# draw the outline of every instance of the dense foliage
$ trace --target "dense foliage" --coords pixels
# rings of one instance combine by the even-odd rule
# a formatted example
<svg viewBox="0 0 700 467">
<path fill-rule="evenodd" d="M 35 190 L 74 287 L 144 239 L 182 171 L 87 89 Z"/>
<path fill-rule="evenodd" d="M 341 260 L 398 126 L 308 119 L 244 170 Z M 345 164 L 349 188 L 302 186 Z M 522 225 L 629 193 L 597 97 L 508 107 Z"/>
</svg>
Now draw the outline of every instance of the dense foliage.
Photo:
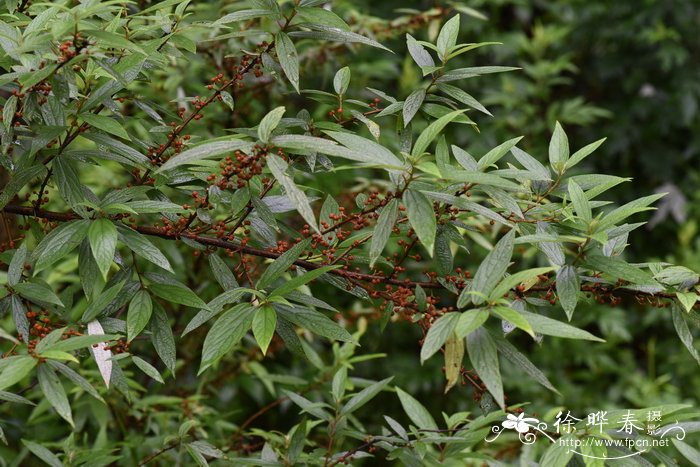
<svg viewBox="0 0 700 467">
<path fill-rule="evenodd" d="M 668 184 L 697 153 L 697 140 L 682 137 L 696 113 L 698 91 L 684 37 L 699 11 L 656 8 L 633 15 L 624 28 L 599 31 L 602 17 L 629 19 L 629 11 L 617 2 L 557 2 L 541 7 L 500 2 L 446 3 L 421 9 L 421 2 L 347 2 L 254 0 L 223 2 L 6 2 L 0 9 L 2 120 L 2 251 L 0 255 L 0 465 L 141 465 L 173 462 L 203 465 L 318 465 L 394 463 L 398 465 L 480 465 L 493 462 L 538 462 L 544 465 L 603 465 L 601 457 L 625 457 L 632 465 L 699 463 L 700 453 L 691 436 L 638 455 L 628 446 L 583 446 L 581 458 L 558 442 L 521 443 L 522 438 L 493 431 L 504 419 L 519 431 L 525 413 L 550 421 L 563 412 L 579 413 L 577 432 L 543 431 L 551 439 L 626 438 L 624 414 L 642 419 L 655 412 L 655 432 L 635 427 L 634 438 L 651 439 L 675 425 L 689 434 L 700 431 L 692 386 L 698 380 L 693 333 L 700 325 L 697 251 L 674 252 L 653 243 L 669 235 L 692 238 L 692 220 L 679 204 L 689 180 Z M 673 80 L 669 100 L 683 112 L 651 133 L 633 128 L 665 83 Z M 661 75 L 626 73 L 637 64 L 629 51 L 671 37 L 679 40 L 656 51 L 666 65 Z M 609 432 L 591 430 L 584 414 L 606 409 Z M 668 27 L 629 32 L 655 17 L 671 17 L 681 32 Z M 639 229 L 656 202 L 662 203 L 648 241 Z M 618 46 L 601 60 L 586 50 L 593 29 L 598 47 Z M 666 144 L 686 149 L 668 164 L 655 156 Z M 624 78 L 632 96 L 617 97 L 607 84 Z M 644 150 L 653 153 L 641 163 L 631 159 Z M 675 255 L 677 266 L 651 255 Z M 649 183 L 627 184 L 630 172 Z M 651 192 L 663 183 L 670 196 Z M 639 67 L 656 67 L 653 57 Z"/>
</svg>

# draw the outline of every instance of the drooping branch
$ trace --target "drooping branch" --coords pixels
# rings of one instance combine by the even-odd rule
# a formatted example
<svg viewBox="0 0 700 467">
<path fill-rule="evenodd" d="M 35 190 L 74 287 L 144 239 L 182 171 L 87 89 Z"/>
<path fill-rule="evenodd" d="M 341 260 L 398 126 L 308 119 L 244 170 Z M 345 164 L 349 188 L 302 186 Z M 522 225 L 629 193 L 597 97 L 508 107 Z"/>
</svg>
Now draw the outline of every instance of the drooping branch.
<svg viewBox="0 0 700 467">
<path fill-rule="evenodd" d="M 188 232 L 167 232 L 156 227 L 144 226 L 134 226 L 135 230 L 144 235 L 154 236 L 170 240 L 177 240 L 183 237 L 202 245 L 223 249 L 248 255 L 271 259 L 275 259 L 283 254 L 249 246 L 221 239 L 198 235 Z M 408 279 L 398 279 L 381 275 L 363 273 L 340 269 L 334 269 L 327 273 L 351 280 L 384 284 L 412 288 L 419 286 L 425 289 L 446 289 L 443 285 L 437 282 L 417 281 L 412 281 Z M 80 217 L 72 213 L 64 213 L 33 208 L 28 206 L 8 205 L 3 209 L 5 213 L 39 218 L 52 221 L 63 222 L 80 219 Z M 586 284 L 582 284 L 581 290 L 585 292 L 596 292 L 618 296 L 644 296 L 669 299 L 675 298 L 674 293 L 660 292 L 655 293 L 608 286 L 601 286 L 597 284 L 594 288 Z M 328 265 L 297 259 L 294 264 L 307 270 L 313 270 Z M 536 292 L 545 292 L 554 289 L 556 283 L 552 282 L 545 285 L 531 287 L 527 291 Z"/>
</svg>

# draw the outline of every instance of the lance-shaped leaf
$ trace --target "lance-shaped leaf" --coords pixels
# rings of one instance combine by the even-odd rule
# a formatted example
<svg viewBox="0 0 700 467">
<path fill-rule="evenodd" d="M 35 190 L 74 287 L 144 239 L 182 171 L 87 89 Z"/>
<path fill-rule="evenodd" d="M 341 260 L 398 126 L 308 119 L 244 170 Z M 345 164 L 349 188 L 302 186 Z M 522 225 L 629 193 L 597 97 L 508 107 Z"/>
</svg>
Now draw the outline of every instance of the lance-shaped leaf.
<svg viewBox="0 0 700 467">
<path fill-rule="evenodd" d="M 492 149 L 486 154 L 478 161 L 478 169 L 482 171 L 499 160 L 513 148 L 523 137 L 518 137 L 509 140 L 503 143 Z"/>
<path fill-rule="evenodd" d="M 298 55 L 294 44 L 286 33 L 280 32 L 275 35 L 275 47 L 281 68 L 298 94 L 299 92 L 299 64 Z"/>
<path fill-rule="evenodd" d="M 549 143 L 549 159 L 551 167 L 558 173 L 562 173 L 569 158 L 569 145 L 567 136 L 559 122 L 556 122 L 554 131 Z"/>
<path fill-rule="evenodd" d="M 578 216 L 588 225 L 592 219 L 592 212 L 589 200 L 586 195 L 577 183 L 573 180 L 568 180 L 568 190 L 571 201 Z"/>
<path fill-rule="evenodd" d="M 342 408 L 340 412 L 341 416 L 350 414 L 357 410 L 371 400 L 391 382 L 394 376 L 392 376 L 372 384 L 354 395 Z"/>
<path fill-rule="evenodd" d="M 170 159 L 153 173 L 160 173 L 182 165 L 186 165 L 195 164 L 204 159 L 220 155 L 224 153 L 239 150 L 245 152 L 252 150 L 252 144 L 248 142 L 240 140 L 229 140 L 227 141 L 215 141 L 198 145 L 180 153 Z"/>
<path fill-rule="evenodd" d="M 334 340 L 346 342 L 356 343 L 352 336 L 348 332 L 348 331 L 322 313 L 308 308 L 295 306 L 294 307 L 281 304 L 274 304 L 275 309 L 278 311 L 279 317 L 310 331 L 315 334 Z"/>
<path fill-rule="evenodd" d="M 436 233 L 436 219 L 432 204 L 425 195 L 416 190 L 408 189 L 404 193 L 402 198 L 406 206 L 408 218 L 411 225 L 419 239 L 432 258 Z"/>
<path fill-rule="evenodd" d="M 426 430 L 437 430 L 438 427 L 434 419 L 425 407 L 425 406 L 412 396 L 400 388 L 396 387 L 396 391 L 404 411 L 409 418 L 419 429 Z"/>
<path fill-rule="evenodd" d="M 81 243 L 87 234 L 89 226 L 89 221 L 85 220 L 77 220 L 62 224 L 51 231 L 39 244 L 32 254 L 32 259 L 35 263 L 34 271 L 38 272 L 46 268 L 65 256 Z"/>
<path fill-rule="evenodd" d="M 408 126 L 408 125 L 420 108 L 426 96 L 426 92 L 425 89 L 417 89 L 410 94 L 406 99 L 404 103 L 403 110 L 404 127 Z"/>
<path fill-rule="evenodd" d="M 114 258 L 117 243 L 118 233 L 116 227 L 109 219 L 103 218 L 98 218 L 90 223 L 88 231 L 88 237 L 93 256 L 102 275 L 105 280 Z"/>
<path fill-rule="evenodd" d="M 605 341 L 586 331 L 556 320 L 534 313 L 518 310 L 526 319 L 534 331 L 541 334 L 564 338 L 586 340 L 598 342 L 603 342 Z"/>
<path fill-rule="evenodd" d="M 136 293 L 129 304 L 127 316 L 127 331 L 128 341 L 131 341 L 135 337 L 141 333 L 148 323 L 152 314 L 152 301 L 148 292 L 144 290 L 141 290 Z"/>
<path fill-rule="evenodd" d="M 280 106 L 267 113 L 260 122 L 258 126 L 258 138 L 264 143 L 268 143 L 270 136 L 272 132 L 278 125 L 285 111 L 285 106 Z"/>
<path fill-rule="evenodd" d="M 396 199 L 392 199 L 381 211 L 376 225 L 374 231 L 370 245 L 370 267 L 374 267 L 375 263 L 381 254 L 393 230 L 398 214 L 398 202 Z"/>
<path fill-rule="evenodd" d="M 575 152 L 567 161 L 564 168 L 568 169 L 572 167 L 580 162 L 586 157 L 596 150 L 607 138 L 603 138 L 582 148 Z"/>
<path fill-rule="evenodd" d="M 556 289 L 559 300 L 562 307 L 566 313 L 567 317 L 570 322 L 577 303 L 578 295 L 580 288 L 580 281 L 575 266 L 567 265 L 562 267 L 557 271 L 556 280 Z"/>
<path fill-rule="evenodd" d="M 314 213 L 306 196 L 296 185 L 291 177 L 287 174 L 288 164 L 281 158 L 274 154 L 267 155 L 267 163 L 276 180 L 284 187 L 287 196 L 292 202 L 299 213 L 306 222 L 314 231 L 319 232 Z"/>
<path fill-rule="evenodd" d="M 130 228 L 122 225 L 116 226 L 120 236 L 120 240 L 132 251 L 150 262 L 168 271 L 174 272 L 168 260 L 159 249 L 152 244 L 145 236 Z"/>
<path fill-rule="evenodd" d="M 20 381 L 30 373 L 33 368 L 37 365 L 38 360 L 28 355 L 23 355 L 19 356 L 11 356 L 5 358 L 3 364 L 0 368 L 3 372 L 0 372 L 0 390 L 3 390 L 11 386 Z"/>
<path fill-rule="evenodd" d="M 481 103 L 472 96 L 458 87 L 443 83 L 437 85 L 438 89 L 452 98 L 464 104 L 490 116 L 493 116 Z"/>
<path fill-rule="evenodd" d="M 205 339 L 202 350 L 202 360 L 198 374 L 200 374 L 226 354 L 230 352 L 233 348 L 243 337 L 247 333 L 251 326 L 253 315 L 256 309 L 249 303 L 242 303 L 235 306 L 221 315 L 214 324 L 208 333 Z"/>
<path fill-rule="evenodd" d="M 252 329 L 254 337 L 264 356 L 274 335 L 277 321 L 277 314 L 274 308 L 269 305 L 264 305 L 257 308 L 252 320 Z"/>
<path fill-rule="evenodd" d="M 467 110 L 456 110 L 441 117 L 432 123 L 420 134 L 415 143 L 411 152 L 411 155 L 416 158 L 424 153 L 430 144 L 444 128 L 446 126 L 456 118 Z"/>
<path fill-rule="evenodd" d="M 543 372 L 536 367 L 526 356 L 515 348 L 507 339 L 502 336 L 502 333 L 488 332 L 496 345 L 498 352 L 511 362 L 516 366 L 524 371 L 533 379 L 546 388 L 558 394 L 560 394 Z"/>
<path fill-rule="evenodd" d="M 457 14 L 446 22 L 441 29 L 438 35 L 437 44 L 436 44 L 439 57 L 444 63 L 450 50 L 456 45 L 457 38 L 460 26 L 460 15 Z"/>
<path fill-rule="evenodd" d="M 396 167 L 401 167 L 403 164 L 389 149 L 375 142 L 361 136 L 346 132 L 326 131 L 328 135 L 349 149 L 358 153 L 364 154 L 368 161 L 377 164 Z"/>
<path fill-rule="evenodd" d="M 271 264 L 268 267 L 261 276 L 256 284 L 256 289 L 261 290 L 267 288 L 286 271 L 292 266 L 302 253 L 310 245 L 311 239 L 305 239 L 292 247 L 279 257 Z"/>
<path fill-rule="evenodd" d="M 474 304 L 478 305 L 484 302 L 484 296 L 488 296 L 491 292 L 501 280 L 510 262 L 513 251 L 515 234 L 515 230 L 510 230 L 507 234 L 503 236 L 486 257 L 479 267 L 471 284 L 470 290 L 477 293 L 472 296 L 472 300 Z"/>
<path fill-rule="evenodd" d="M 22 242 L 22 244 L 15 252 L 9 265 L 7 275 L 7 284 L 11 286 L 18 284 L 24 271 L 24 267 L 29 255 L 26 242 Z"/>
<path fill-rule="evenodd" d="M 459 313 L 447 313 L 433 322 L 425 338 L 420 355 L 421 364 L 437 352 L 444 344 L 448 338 L 454 331 L 461 314 Z"/>
<path fill-rule="evenodd" d="M 636 284 L 657 285 L 650 273 L 634 266 L 617 257 L 607 257 L 600 254 L 591 254 L 586 257 L 586 262 L 589 267 L 594 270 L 601 271 L 617 279 L 625 280 Z"/>
<path fill-rule="evenodd" d="M 28 282 L 23 282 L 17 284 L 13 287 L 15 291 L 25 298 L 34 302 L 49 303 L 62 307 L 64 306 L 58 296 L 56 296 L 52 290 L 46 286 L 40 283 Z"/>
<path fill-rule="evenodd" d="M 51 467 L 63 467 L 64 465 L 57 456 L 48 449 L 40 444 L 28 440 L 22 439 L 22 443 L 29 451 Z"/>
<path fill-rule="evenodd" d="M 297 276 L 287 281 L 282 285 L 274 290 L 269 294 L 269 298 L 277 296 L 284 296 L 291 292 L 297 288 L 314 280 L 324 274 L 340 267 L 340 265 L 331 265 L 327 266 L 324 266 L 305 273 L 300 276 Z"/>
<path fill-rule="evenodd" d="M 667 194 L 665 193 L 659 193 L 637 199 L 623 205 L 607 213 L 600 221 L 597 226 L 597 230 L 602 231 L 619 223 L 634 214 L 645 211 L 655 209 L 655 208 L 648 206 Z"/>
<path fill-rule="evenodd" d="M 694 339 L 683 314 L 675 303 L 672 307 L 672 318 L 675 329 L 681 341 L 696 361 L 700 364 L 700 355 L 694 345 Z"/>
<path fill-rule="evenodd" d="M 64 388 L 57 375 L 54 370 L 47 365 L 39 365 L 37 373 L 39 385 L 44 395 L 49 402 L 60 416 L 74 426 L 72 415 L 71 407 Z"/>
<path fill-rule="evenodd" d="M 295 31 L 288 34 L 293 37 L 298 37 L 322 40 L 328 40 L 343 43 L 359 43 L 382 49 L 394 53 L 389 49 L 373 40 L 359 34 L 330 27 L 318 24 L 303 24 L 312 31 Z"/>
<path fill-rule="evenodd" d="M 412 36 L 410 34 L 406 34 L 406 38 L 407 46 L 409 53 L 417 65 L 421 67 L 434 67 L 435 65 L 434 61 L 432 57 L 428 51 Z"/>
<path fill-rule="evenodd" d="M 505 408 L 504 395 L 496 344 L 487 331 L 483 328 L 478 328 L 467 336 L 467 349 L 470 360 L 475 370 L 486 386 L 486 387 L 501 408 Z"/>
</svg>

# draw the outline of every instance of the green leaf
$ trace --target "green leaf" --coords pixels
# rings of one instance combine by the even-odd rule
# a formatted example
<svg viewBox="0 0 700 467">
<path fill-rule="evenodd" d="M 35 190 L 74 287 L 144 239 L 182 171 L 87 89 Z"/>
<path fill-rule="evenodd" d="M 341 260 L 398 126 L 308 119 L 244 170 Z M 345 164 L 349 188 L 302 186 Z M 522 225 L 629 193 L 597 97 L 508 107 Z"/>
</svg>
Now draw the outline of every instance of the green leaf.
<svg viewBox="0 0 700 467">
<path fill-rule="evenodd" d="M 96 399 L 104 403 L 104 401 L 95 388 L 84 378 L 75 371 L 66 365 L 57 361 L 48 361 L 47 364 L 63 375 L 90 395 Z"/>
<path fill-rule="evenodd" d="M 170 371 L 171 373 L 175 374 L 176 356 L 176 348 L 173 334 L 171 326 L 169 322 L 168 316 L 160 305 L 156 303 L 153 309 L 153 313 L 152 318 L 149 323 L 152 334 L 152 342 L 156 352 L 162 361 Z"/>
<path fill-rule="evenodd" d="M 542 267 L 538 268 L 535 268 L 524 270 L 503 278 L 490 294 L 488 299 L 492 301 L 502 297 L 517 285 L 532 279 L 542 274 L 545 274 L 555 269 L 554 267 Z"/>
<path fill-rule="evenodd" d="M 333 82 L 335 92 L 339 95 L 344 95 L 348 88 L 351 76 L 351 72 L 349 67 L 343 67 L 335 74 Z"/>
<path fill-rule="evenodd" d="M 282 32 L 278 32 L 275 37 L 275 47 L 281 68 L 298 94 L 300 92 L 299 85 L 299 62 L 297 52 L 294 44 L 286 33 Z"/>
<path fill-rule="evenodd" d="M 88 231 L 88 237 L 93 256 L 104 279 L 106 280 L 111 264 L 114 259 L 118 236 L 117 230 L 114 224 L 109 220 L 105 218 L 98 218 L 90 223 Z"/>
<path fill-rule="evenodd" d="M 546 450 L 544 455 L 540 461 L 540 465 L 553 466 L 567 466 L 574 454 L 574 450 L 568 446 L 572 446 L 574 441 L 579 441 L 572 435 L 567 435 L 552 444 Z"/>
<path fill-rule="evenodd" d="M 352 336 L 348 332 L 348 331 L 322 313 L 305 307 L 295 307 L 279 304 L 274 304 L 275 309 L 277 310 L 280 317 L 315 334 L 334 340 L 346 342 L 356 343 Z"/>
<path fill-rule="evenodd" d="M 128 340 L 129 342 L 143 331 L 151 318 L 153 305 L 151 298 L 147 291 L 141 290 L 135 294 L 129 305 L 126 322 Z"/>
<path fill-rule="evenodd" d="M 469 357 L 475 370 L 495 400 L 502 409 L 505 408 L 504 396 L 496 344 L 486 330 L 482 328 L 478 328 L 467 336 L 467 348 Z"/>
<path fill-rule="evenodd" d="M 672 441 L 677 450 L 693 465 L 700 465 L 700 451 L 678 439 L 671 437 Z"/>
<path fill-rule="evenodd" d="M 52 405 L 58 414 L 72 426 L 74 426 L 72 415 L 71 407 L 64 389 L 55 371 L 46 365 L 39 365 L 37 373 L 39 385 L 48 402 Z"/>
<path fill-rule="evenodd" d="M 492 149 L 486 154 L 478 161 L 478 170 L 482 171 L 498 161 L 514 147 L 523 137 L 518 137 L 509 140 L 503 143 Z"/>
<path fill-rule="evenodd" d="M 255 287 L 259 290 L 262 290 L 268 287 L 287 270 L 290 268 L 303 252 L 304 250 L 308 248 L 311 242 L 311 239 L 305 239 L 292 247 L 279 257 L 271 264 L 268 267 L 258 280 Z"/>
<path fill-rule="evenodd" d="M 208 333 L 205 339 L 202 350 L 202 359 L 198 375 L 205 371 L 206 369 L 232 350 L 235 345 L 240 341 L 250 328 L 252 323 L 253 315 L 256 310 L 250 303 L 242 303 L 235 306 L 221 315 L 214 324 Z"/>
<path fill-rule="evenodd" d="M 52 290 L 46 286 L 40 283 L 27 282 L 23 282 L 15 285 L 13 289 L 22 296 L 32 301 L 35 301 L 53 304 L 62 307 L 64 306 L 58 296 L 56 296 Z"/>
<path fill-rule="evenodd" d="M 655 209 L 655 208 L 648 206 L 667 194 L 665 192 L 652 195 L 637 199 L 623 205 L 607 213 L 600 221 L 597 225 L 597 230 L 602 231 L 619 223 L 634 214 L 645 211 Z"/>
<path fill-rule="evenodd" d="M 406 206 L 408 218 L 411 225 L 419 239 L 432 258 L 433 254 L 437 224 L 434 210 L 432 204 L 425 195 L 418 191 L 409 189 L 404 192 L 402 199 Z"/>
<path fill-rule="evenodd" d="M 485 173 L 473 171 L 453 170 L 453 171 L 444 175 L 448 180 L 457 181 L 463 183 L 486 185 L 514 191 L 523 191 L 522 187 L 516 183 L 491 173 Z"/>
<path fill-rule="evenodd" d="M 47 464 L 51 467 L 63 467 L 63 465 L 59 458 L 49 450 L 43 446 L 37 443 L 28 440 L 22 439 L 22 443 L 29 451 Z"/>
<path fill-rule="evenodd" d="M 437 430 L 438 427 L 433 418 L 425 407 L 417 400 L 412 396 L 396 386 L 396 392 L 403 408 L 409 418 L 419 429 L 426 430 Z"/>
<path fill-rule="evenodd" d="M 432 57 L 428 51 L 417 41 L 410 34 L 406 34 L 406 38 L 407 46 L 409 53 L 417 65 L 421 67 L 434 67 L 435 65 L 434 61 Z"/>
<path fill-rule="evenodd" d="M 495 306 L 491 308 L 491 312 L 498 317 L 510 323 L 518 328 L 523 330 L 534 338 L 534 334 L 533 330 L 531 326 L 523 316 L 519 312 L 504 306 Z"/>
<path fill-rule="evenodd" d="M 408 125 L 420 108 L 426 96 L 426 92 L 425 89 L 417 89 L 410 94 L 406 99 L 404 103 L 403 110 L 404 127 L 408 126 Z"/>
<path fill-rule="evenodd" d="M 172 283 L 164 283 L 152 282 L 148 288 L 152 293 L 161 298 L 172 303 L 176 303 L 196 308 L 208 309 L 207 304 L 201 299 L 190 289 L 185 285 L 181 283 L 173 281 Z"/>
<path fill-rule="evenodd" d="M 577 215 L 588 225 L 592 220 L 592 212 L 590 204 L 585 194 L 578 184 L 573 180 L 568 180 L 568 192 Z"/>
<path fill-rule="evenodd" d="M 439 33 L 437 40 L 437 47 L 438 55 L 444 63 L 449 52 L 456 44 L 460 26 L 460 15 L 457 14 L 444 24 Z"/>
<path fill-rule="evenodd" d="M 277 314 L 274 308 L 269 305 L 264 305 L 256 309 L 256 310 L 252 320 L 252 328 L 253 334 L 264 356 L 274 335 L 277 322 Z"/>
<path fill-rule="evenodd" d="M 389 384 L 393 380 L 393 376 L 392 376 L 372 384 L 354 395 L 342 408 L 340 412 L 340 416 L 345 416 L 354 412 L 371 400 Z"/>
<path fill-rule="evenodd" d="M 23 404 L 34 406 L 36 405 L 31 401 L 19 395 L 4 391 L 0 391 L 0 400 L 8 402 Z"/>
<path fill-rule="evenodd" d="M 483 325 L 489 317 L 489 313 L 486 309 L 481 308 L 477 309 L 473 309 L 467 310 L 459 314 L 459 318 L 454 330 L 457 337 L 461 339 L 465 338 L 467 335 Z"/>
<path fill-rule="evenodd" d="M 328 266 L 325 266 L 305 273 L 300 276 L 296 276 L 279 287 L 275 289 L 269 294 L 269 298 L 280 296 L 284 296 L 290 292 L 294 291 L 297 288 L 314 280 L 324 274 L 340 267 L 340 265 L 332 265 Z"/>
<path fill-rule="evenodd" d="M 569 145 L 567 136 L 559 122 L 556 122 L 555 127 L 549 146 L 549 159 L 551 167 L 558 173 L 562 173 L 565 168 L 565 165 L 569 158 Z"/>
<path fill-rule="evenodd" d="M 682 313 L 678 307 L 674 304 L 672 308 L 672 318 L 674 327 L 681 341 L 696 361 L 700 364 L 700 355 L 694 345 L 694 338 Z"/>
<path fill-rule="evenodd" d="M 214 25 L 225 24 L 244 21 L 256 18 L 268 16 L 272 15 L 274 13 L 272 11 L 264 9 L 248 9 L 246 10 L 242 10 L 230 13 L 220 18 L 213 23 Z"/>
<path fill-rule="evenodd" d="M 431 324 L 421 349 L 420 356 L 421 364 L 435 354 L 444 344 L 448 338 L 454 331 L 461 315 L 460 313 L 446 313 Z"/>
<path fill-rule="evenodd" d="M 560 303 L 566 314 L 569 321 L 571 320 L 577 303 L 578 295 L 580 288 L 580 281 L 575 266 L 567 265 L 562 267 L 557 271 L 556 280 L 556 290 Z"/>
<path fill-rule="evenodd" d="M 19 169 L 14 173 L 11 176 L 9 180 L 0 193 L 0 210 L 4 208 L 19 192 L 23 188 L 35 177 L 44 176 L 47 170 L 44 165 L 34 165 L 32 166 L 26 166 Z M 4 122 L 8 122 L 7 118 Z M 4 167 L 2 171 L 6 171 Z"/>
<path fill-rule="evenodd" d="M 231 270 L 219 256 L 215 254 L 208 255 L 208 261 L 214 277 L 224 290 L 230 290 L 239 287 L 239 285 L 234 275 Z"/>
<path fill-rule="evenodd" d="M 690 313 L 692 309 L 695 304 L 700 298 L 695 292 L 676 292 L 676 296 L 686 312 Z"/>
<path fill-rule="evenodd" d="M 511 152 L 518 162 L 526 169 L 537 176 L 539 180 L 551 180 L 551 174 L 548 168 L 546 167 L 536 159 L 524 151 L 516 147 L 511 148 Z"/>
<path fill-rule="evenodd" d="M 556 320 L 537 314 L 525 311 L 519 311 L 530 324 L 533 330 L 541 334 L 564 338 L 586 340 L 598 342 L 606 342 L 602 339 L 597 337 L 586 331 Z"/>
<path fill-rule="evenodd" d="M 519 351 L 506 339 L 500 333 L 490 332 L 490 335 L 494 341 L 500 354 L 513 363 L 513 365 L 521 369 L 533 379 L 546 388 L 558 394 L 560 394 L 548 379 L 545 374 L 541 371 L 523 354 Z"/>
<path fill-rule="evenodd" d="M 24 267 L 29 255 L 26 242 L 22 242 L 22 245 L 16 250 L 8 267 L 7 278 L 7 283 L 10 287 L 16 285 L 20 280 L 24 271 Z"/>
<path fill-rule="evenodd" d="M 174 272 L 168 260 L 159 249 L 154 246 L 145 236 L 130 228 L 122 225 L 116 226 L 120 236 L 120 240 L 131 250 L 136 254 L 142 257 L 148 261 L 168 271 Z"/>
<path fill-rule="evenodd" d="M 285 106 L 280 106 L 267 113 L 260 122 L 258 126 L 258 138 L 264 143 L 268 143 L 271 134 L 274 129 L 278 126 L 285 111 Z"/>
<path fill-rule="evenodd" d="M 128 134 L 122 126 L 116 119 L 105 116 L 85 113 L 78 116 L 78 117 L 85 122 L 94 127 L 101 130 L 124 139 L 130 139 Z"/>
<path fill-rule="evenodd" d="M 34 270 L 35 273 L 39 272 L 48 267 L 65 256 L 78 246 L 87 234 L 90 222 L 86 220 L 77 220 L 62 224 L 51 231 L 37 246 L 32 255 L 32 259 L 35 263 Z"/>
<path fill-rule="evenodd" d="M 639 284 L 656 285 L 651 274 L 628 263 L 621 259 L 612 257 L 608 257 L 598 254 L 586 255 L 586 262 L 589 267 L 594 270 L 601 271 L 617 279 L 620 279 L 634 283 Z"/>
<path fill-rule="evenodd" d="M 118 295 L 126 282 L 121 281 L 102 292 L 99 296 L 90 302 L 88 306 L 84 311 L 80 321 L 87 323 L 98 317 L 105 309 Z"/>
<path fill-rule="evenodd" d="M 392 53 L 392 51 L 379 43 L 364 36 L 348 31 L 344 31 L 334 28 L 317 24 L 305 24 L 305 26 L 313 31 L 295 31 L 288 34 L 293 37 L 298 37 L 322 40 L 328 40 L 341 43 L 359 43 L 382 49 Z"/>
<path fill-rule="evenodd" d="M 472 96 L 461 89 L 455 86 L 443 83 L 439 83 L 437 86 L 438 89 L 452 98 L 487 115 L 493 116 L 483 105 Z"/>
<path fill-rule="evenodd" d="M 243 152 L 249 152 L 252 148 L 252 144 L 241 140 L 230 140 L 226 141 L 217 141 L 201 144 L 180 153 L 171 158 L 153 173 L 158 174 L 182 165 L 186 165 L 197 164 L 199 161 L 226 153 L 239 150 Z"/>
<path fill-rule="evenodd" d="M 109 334 L 107 335 L 85 335 L 74 337 L 64 340 L 62 340 L 48 347 L 47 350 L 54 350 L 68 352 L 79 349 L 91 347 L 92 345 L 117 339 L 121 336 L 114 334 Z"/>
<path fill-rule="evenodd" d="M 476 77 L 486 74 L 498 73 L 519 70 L 519 68 L 515 67 L 493 66 L 484 66 L 480 67 L 474 67 L 462 68 L 448 71 L 435 81 L 441 83 Z"/>
<path fill-rule="evenodd" d="M 491 292 L 501 280 L 510 262 L 512 255 L 514 246 L 515 230 L 510 230 L 507 234 L 503 236 L 485 258 L 478 269 L 471 284 L 470 290 L 476 292 L 485 296 L 489 296 Z M 476 294 L 472 296 L 472 302 L 476 305 L 483 303 L 485 298 L 481 295 Z"/>
<path fill-rule="evenodd" d="M 582 148 L 577 151 L 566 161 L 565 168 L 567 170 L 582 161 L 586 157 L 596 150 L 608 138 L 603 138 Z"/>
<path fill-rule="evenodd" d="M 22 355 L 7 362 L 0 374 L 0 390 L 3 390 L 11 386 L 20 381 L 30 373 L 32 369 L 36 366 L 38 361 L 33 357 L 26 355 Z"/>
<path fill-rule="evenodd" d="M 379 163 L 386 166 L 399 167 L 403 165 L 399 159 L 388 149 L 377 143 L 361 136 L 346 132 L 326 131 L 325 133 L 349 149 L 359 154 L 364 154 L 363 158 L 368 162 L 375 164 Z"/>
<path fill-rule="evenodd" d="M 293 204 L 301 216 L 312 229 L 318 233 L 319 231 L 315 216 L 308 199 L 304 193 L 296 186 L 292 178 L 287 174 L 288 164 L 281 158 L 274 154 L 268 154 L 267 159 L 267 164 L 275 178 L 284 188 L 287 196 Z"/>
<path fill-rule="evenodd" d="M 148 376 L 160 383 L 164 384 L 164 380 L 158 371 L 154 366 L 137 356 L 132 356 L 132 360 L 136 366 Z"/>
<path fill-rule="evenodd" d="M 416 158 L 423 154 L 430 144 L 445 127 L 457 117 L 465 112 L 465 110 L 456 110 L 441 117 L 429 125 L 418 137 L 410 154 L 415 158 Z"/>
<path fill-rule="evenodd" d="M 390 237 L 397 219 L 398 213 L 398 202 L 394 197 L 381 211 L 374 230 L 370 245 L 370 268 L 373 268 L 375 263 L 380 256 L 387 242 Z"/>
</svg>

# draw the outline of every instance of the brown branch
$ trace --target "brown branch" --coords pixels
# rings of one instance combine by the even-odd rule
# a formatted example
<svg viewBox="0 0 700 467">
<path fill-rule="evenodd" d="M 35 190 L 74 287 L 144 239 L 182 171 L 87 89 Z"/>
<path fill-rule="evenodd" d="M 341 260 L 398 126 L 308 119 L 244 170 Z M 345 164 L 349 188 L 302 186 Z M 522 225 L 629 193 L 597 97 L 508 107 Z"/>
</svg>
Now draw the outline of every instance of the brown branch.
<svg viewBox="0 0 700 467">
<path fill-rule="evenodd" d="M 140 467 L 147 464 L 152 460 L 164 453 L 177 447 L 181 444 L 181 440 L 177 440 L 170 443 L 159 450 L 147 456 L 140 461 L 137 465 Z"/>
<path fill-rule="evenodd" d="M 169 233 L 155 227 L 141 226 L 136 226 L 135 230 L 145 235 L 154 236 L 166 239 L 177 240 L 181 237 L 185 237 L 200 244 L 239 252 L 243 254 L 272 259 L 278 258 L 283 253 L 277 253 L 258 248 L 247 246 L 216 238 L 202 236 L 187 232 L 177 233 Z M 419 285 L 425 289 L 445 289 L 441 284 L 434 282 L 425 282 L 395 279 L 387 276 L 363 273 L 340 269 L 336 269 L 327 272 L 351 280 L 357 280 L 367 282 L 377 282 L 390 285 L 409 287 L 415 287 Z M 3 211 L 10 214 L 21 215 L 41 218 L 54 221 L 63 222 L 80 219 L 80 217 L 72 213 L 64 213 L 42 210 L 36 210 L 28 206 L 6 205 Z M 583 284 L 582 291 L 594 291 L 606 294 L 636 296 L 650 296 L 671 299 L 675 298 L 675 294 L 664 292 L 653 293 L 620 288 L 612 286 L 602 286 L 594 290 L 590 290 L 590 286 Z M 318 269 L 326 265 L 303 260 L 296 260 L 294 264 L 308 270 Z M 554 288 L 554 282 L 545 286 L 536 286 L 527 290 L 531 291 L 546 291 Z"/>
</svg>

